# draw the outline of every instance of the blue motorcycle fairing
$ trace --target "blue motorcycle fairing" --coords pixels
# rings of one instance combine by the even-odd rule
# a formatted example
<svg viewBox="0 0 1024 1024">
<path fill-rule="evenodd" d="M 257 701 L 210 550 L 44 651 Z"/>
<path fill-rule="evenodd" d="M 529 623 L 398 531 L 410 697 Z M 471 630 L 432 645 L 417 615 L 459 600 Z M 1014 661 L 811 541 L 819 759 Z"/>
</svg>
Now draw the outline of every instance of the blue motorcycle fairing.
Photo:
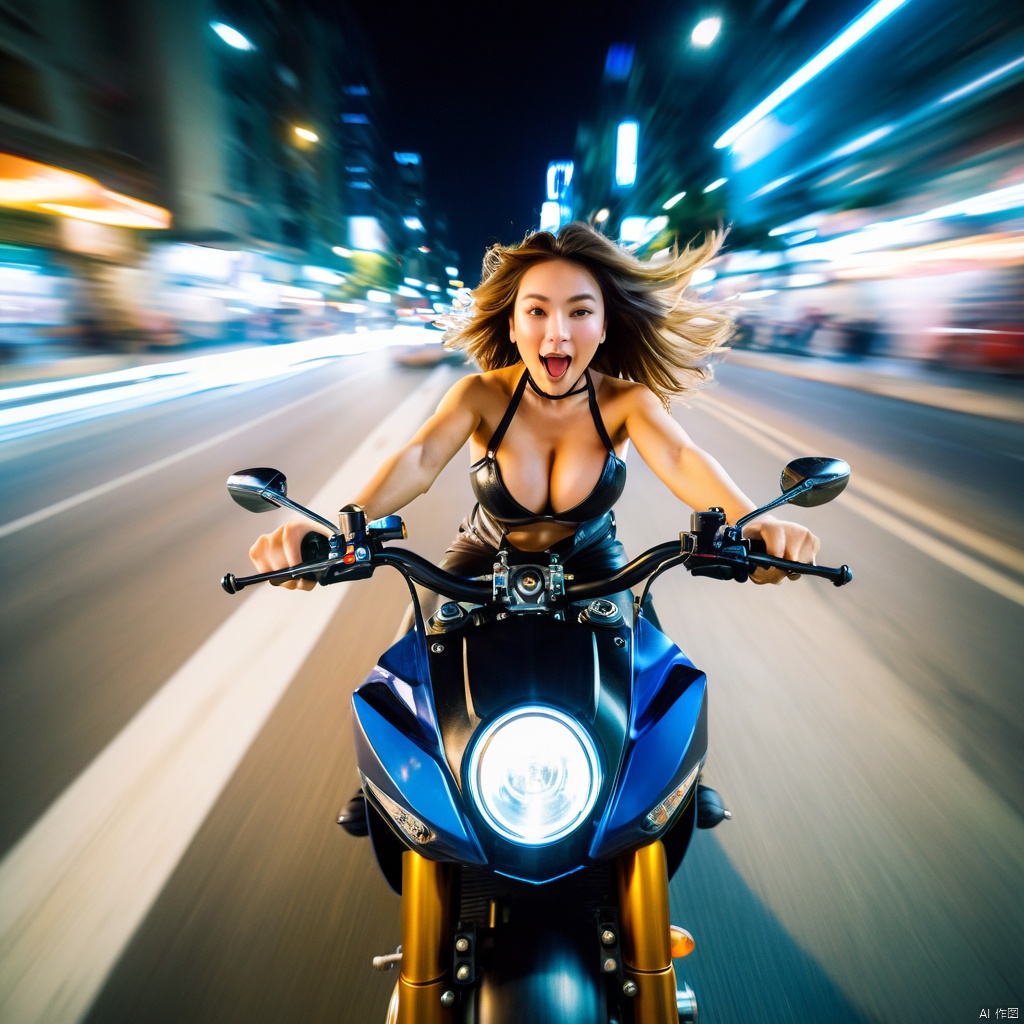
<svg viewBox="0 0 1024 1024">
<path fill-rule="evenodd" d="M 404 635 L 390 648 L 381 655 L 377 665 L 367 681 L 381 677 L 409 707 L 429 732 L 435 736 L 438 732 L 436 708 L 430 686 L 426 685 L 430 680 L 430 667 L 421 637 L 417 630 L 412 630 Z"/>
<path fill-rule="evenodd" d="M 432 750 L 421 744 L 408 732 L 409 718 L 398 708 L 380 699 L 379 689 L 387 685 L 379 680 L 362 685 L 353 695 L 352 703 L 357 762 L 363 775 L 374 785 L 434 831 L 436 840 L 414 849 L 430 859 L 453 860 L 476 864 L 486 864 L 486 858 L 472 829 L 461 809 L 454 782 L 441 758 L 438 743 L 431 744 Z M 412 843 L 392 824 L 400 839 L 412 848 Z M 376 807 L 385 819 L 392 822 L 384 807 Z M 366 799 L 374 800 L 369 792 Z"/>
<path fill-rule="evenodd" d="M 429 655 L 419 633 L 410 633 L 381 657 L 380 664 L 353 697 L 358 763 L 367 779 L 437 832 L 438 840 L 418 849 L 428 857 L 488 865 L 490 871 L 539 885 L 656 837 L 642 828 L 644 818 L 706 754 L 706 679 L 670 640 L 643 618 L 637 619 L 635 636 L 629 624 L 610 630 L 544 616 L 517 616 L 502 620 L 490 620 L 435 637 Z M 602 781 L 594 818 L 560 841 L 541 847 L 523 847 L 495 835 L 468 798 L 463 773 L 465 755 L 486 723 L 510 708 L 530 703 L 560 708 L 591 729 L 600 750 Z"/>
<path fill-rule="evenodd" d="M 593 861 L 606 859 L 658 836 L 643 829 L 644 817 L 678 786 L 687 774 L 705 758 L 707 750 L 707 679 L 664 634 L 641 618 L 636 625 L 634 663 L 634 703 L 630 714 L 629 739 L 620 773 L 589 853 Z"/>
<path fill-rule="evenodd" d="M 642 727 L 649 718 L 658 714 L 665 697 L 664 684 L 672 668 L 676 665 L 686 666 L 696 675 L 702 674 L 671 639 L 644 617 L 638 617 L 634 633 L 633 660 L 633 727 Z"/>
</svg>

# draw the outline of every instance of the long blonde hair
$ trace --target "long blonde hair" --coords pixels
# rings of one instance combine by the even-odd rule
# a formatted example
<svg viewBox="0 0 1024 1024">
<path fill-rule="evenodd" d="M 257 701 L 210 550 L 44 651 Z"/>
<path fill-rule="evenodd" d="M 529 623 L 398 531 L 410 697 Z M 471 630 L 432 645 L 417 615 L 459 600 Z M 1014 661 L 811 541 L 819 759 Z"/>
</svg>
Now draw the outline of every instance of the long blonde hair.
<svg viewBox="0 0 1024 1024">
<path fill-rule="evenodd" d="M 673 250 L 670 259 L 656 263 L 642 261 L 584 222 L 566 224 L 555 236 L 546 230 L 528 234 L 520 244 L 492 246 L 485 254 L 481 281 L 466 309 L 449 319 L 445 346 L 463 351 L 487 371 L 520 363 L 517 347 L 510 343 L 508 321 L 524 274 L 534 265 L 560 258 L 579 265 L 593 275 L 602 290 L 607 320 L 607 336 L 592 364 L 601 373 L 645 384 L 666 405 L 708 384 L 714 375 L 710 355 L 727 341 L 733 331 L 733 320 L 726 307 L 684 294 L 694 272 L 715 256 L 724 239 L 724 233 L 711 233 L 698 245 Z"/>
</svg>

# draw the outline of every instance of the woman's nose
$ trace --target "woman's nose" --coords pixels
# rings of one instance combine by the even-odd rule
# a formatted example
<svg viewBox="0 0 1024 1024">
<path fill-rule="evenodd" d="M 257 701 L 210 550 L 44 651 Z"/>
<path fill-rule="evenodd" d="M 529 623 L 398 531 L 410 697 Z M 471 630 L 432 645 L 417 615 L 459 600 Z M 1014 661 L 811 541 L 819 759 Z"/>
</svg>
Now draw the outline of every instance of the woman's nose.
<svg viewBox="0 0 1024 1024">
<path fill-rule="evenodd" d="M 553 341 L 567 340 L 570 335 L 570 329 L 569 318 L 560 313 L 556 312 L 549 316 L 547 325 L 549 338 Z"/>
</svg>

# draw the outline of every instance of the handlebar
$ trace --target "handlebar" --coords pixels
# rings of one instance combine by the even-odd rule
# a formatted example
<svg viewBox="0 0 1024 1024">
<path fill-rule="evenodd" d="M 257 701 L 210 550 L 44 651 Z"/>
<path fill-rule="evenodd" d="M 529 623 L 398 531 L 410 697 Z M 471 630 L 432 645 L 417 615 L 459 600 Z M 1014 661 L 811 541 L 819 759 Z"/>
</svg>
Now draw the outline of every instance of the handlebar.
<svg viewBox="0 0 1024 1024">
<path fill-rule="evenodd" d="M 594 599 L 630 589 L 649 577 L 675 564 L 683 564 L 692 574 L 745 581 L 754 567 L 774 567 L 793 575 L 812 575 L 828 579 L 837 587 L 852 581 L 852 572 L 846 564 L 835 568 L 779 559 L 765 553 L 760 543 L 740 538 L 728 545 L 716 537 L 710 546 L 697 532 L 682 533 L 679 540 L 658 545 L 647 550 L 610 576 L 590 581 L 575 581 L 566 576 L 564 595 L 566 602 Z M 342 543 L 333 547 L 344 555 L 329 553 L 332 546 L 321 534 L 308 534 L 303 540 L 302 555 L 312 554 L 314 559 L 285 569 L 243 577 L 228 573 L 222 579 L 222 587 L 231 595 L 256 583 L 316 578 L 322 585 L 368 578 L 378 566 L 393 566 L 413 582 L 451 598 L 481 604 L 489 602 L 493 596 L 490 578 L 468 579 L 453 575 L 414 552 L 396 548 L 384 549 L 380 540 L 371 538 L 360 544 Z"/>
</svg>

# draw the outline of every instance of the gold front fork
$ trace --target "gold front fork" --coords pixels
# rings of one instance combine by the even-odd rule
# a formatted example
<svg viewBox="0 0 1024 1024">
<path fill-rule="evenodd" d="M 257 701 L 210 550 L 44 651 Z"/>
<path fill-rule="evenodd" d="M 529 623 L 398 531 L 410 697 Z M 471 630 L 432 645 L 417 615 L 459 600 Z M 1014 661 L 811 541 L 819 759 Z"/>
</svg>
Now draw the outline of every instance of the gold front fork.
<svg viewBox="0 0 1024 1024">
<path fill-rule="evenodd" d="M 664 848 L 660 840 L 617 858 L 617 875 L 621 931 L 620 937 L 625 981 L 635 984 L 634 1024 L 677 1024 L 676 981 L 671 955 L 667 868 Z M 412 851 L 403 852 L 403 887 L 401 911 L 402 960 L 397 989 L 397 1024 L 450 1024 L 451 1012 L 442 1005 L 441 997 L 446 988 L 449 965 L 451 866 L 427 859 Z"/>
<path fill-rule="evenodd" d="M 448 1024 L 452 1013 L 442 1005 L 441 998 L 446 986 L 446 976 L 449 966 L 451 866 L 429 860 L 412 851 L 404 851 L 402 864 L 401 938 L 402 954 L 400 975 L 397 986 L 397 1024 Z"/>
<path fill-rule="evenodd" d="M 635 985 L 634 1018 L 636 1024 L 677 1024 L 676 981 L 671 954 L 667 865 L 664 847 L 660 840 L 621 856 L 616 860 L 621 930 L 621 944 L 625 981 Z"/>
</svg>

